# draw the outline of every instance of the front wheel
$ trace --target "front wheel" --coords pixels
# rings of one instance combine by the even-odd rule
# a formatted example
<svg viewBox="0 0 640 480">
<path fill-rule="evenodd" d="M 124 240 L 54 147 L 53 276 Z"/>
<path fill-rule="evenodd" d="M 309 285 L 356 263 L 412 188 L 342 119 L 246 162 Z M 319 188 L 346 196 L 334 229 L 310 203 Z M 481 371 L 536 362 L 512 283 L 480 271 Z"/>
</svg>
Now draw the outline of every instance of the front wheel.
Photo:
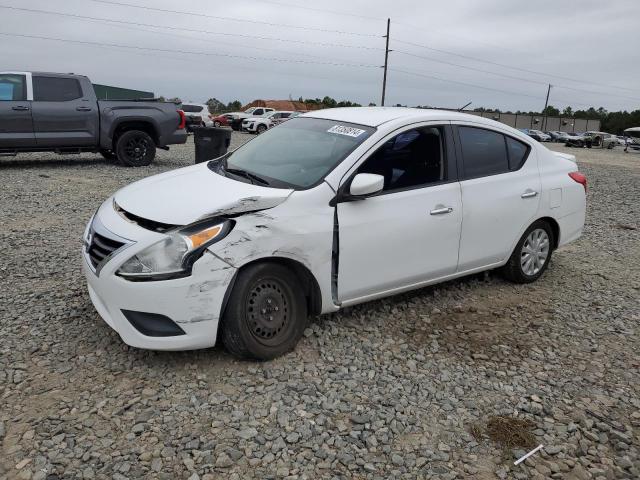
<svg viewBox="0 0 640 480">
<path fill-rule="evenodd" d="M 547 268 L 551 258 L 554 242 L 554 237 L 552 229 L 546 221 L 540 220 L 532 224 L 525 232 L 519 241 L 507 263 L 502 270 L 505 277 L 509 280 L 515 283 L 530 283 L 538 279 L 544 272 Z"/>
<path fill-rule="evenodd" d="M 265 132 L 267 130 L 267 126 L 263 124 L 261 124 L 257 126 L 257 134 L 261 134 Z"/>
<path fill-rule="evenodd" d="M 300 282 L 294 272 L 283 266 L 272 263 L 263 263 L 250 266 L 239 272 L 222 319 L 222 341 L 229 352 L 238 357 L 262 360 L 273 359 L 293 349 L 301 337 L 307 324 L 307 308 L 304 294 L 300 288 Z"/>
<path fill-rule="evenodd" d="M 156 146 L 154 141 L 149 134 L 143 131 L 131 130 L 123 133 L 116 141 L 116 153 L 118 159 L 123 165 L 137 167 L 150 165 L 155 158 L 156 150 Z"/>
<path fill-rule="evenodd" d="M 214 127 L 219 128 L 221 125 L 222 124 L 218 121 L 214 121 Z"/>
</svg>

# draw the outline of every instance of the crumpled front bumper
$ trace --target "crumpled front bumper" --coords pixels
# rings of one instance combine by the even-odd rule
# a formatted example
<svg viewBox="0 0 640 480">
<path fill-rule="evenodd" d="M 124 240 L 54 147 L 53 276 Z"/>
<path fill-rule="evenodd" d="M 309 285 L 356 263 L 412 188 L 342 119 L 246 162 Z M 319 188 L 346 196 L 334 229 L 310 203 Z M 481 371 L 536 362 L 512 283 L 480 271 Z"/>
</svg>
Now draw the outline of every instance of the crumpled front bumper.
<svg viewBox="0 0 640 480">
<path fill-rule="evenodd" d="M 215 344 L 221 313 L 227 292 L 237 270 L 208 251 L 195 262 L 191 276 L 170 280 L 133 282 L 116 275 L 118 268 L 135 254 L 158 239 L 149 232 L 123 219 L 112 208 L 102 206 L 95 216 L 103 232 L 110 232 L 117 238 L 131 239 L 136 238 L 136 232 L 146 240 L 138 243 L 132 240 L 126 247 L 116 252 L 96 273 L 84 248 L 82 254 L 83 271 L 87 280 L 89 295 L 97 311 L 107 324 L 117 332 L 125 343 L 134 347 L 156 350 L 185 350 L 211 347 Z M 184 334 L 172 336 L 151 336 L 143 334 L 128 320 L 123 311 L 142 312 L 166 316 L 183 330 Z"/>
</svg>

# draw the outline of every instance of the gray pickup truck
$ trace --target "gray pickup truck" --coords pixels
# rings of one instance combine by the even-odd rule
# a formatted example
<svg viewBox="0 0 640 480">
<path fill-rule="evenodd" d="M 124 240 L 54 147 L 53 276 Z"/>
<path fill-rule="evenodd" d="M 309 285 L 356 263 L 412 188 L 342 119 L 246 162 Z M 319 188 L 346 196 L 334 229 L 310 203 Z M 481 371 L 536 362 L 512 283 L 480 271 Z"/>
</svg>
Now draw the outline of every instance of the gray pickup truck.
<svg viewBox="0 0 640 480">
<path fill-rule="evenodd" d="M 0 156 L 13 156 L 20 152 L 51 151 L 62 154 L 86 152 L 99 152 L 107 159 L 116 161 L 127 166 L 147 166 L 153 161 L 157 148 L 168 149 L 169 144 L 184 144 L 187 138 L 184 113 L 175 104 L 151 100 L 143 101 L 98 101 L 92 84 L 85 75 L 30 72 L 0 72 Z"/>
</svg>

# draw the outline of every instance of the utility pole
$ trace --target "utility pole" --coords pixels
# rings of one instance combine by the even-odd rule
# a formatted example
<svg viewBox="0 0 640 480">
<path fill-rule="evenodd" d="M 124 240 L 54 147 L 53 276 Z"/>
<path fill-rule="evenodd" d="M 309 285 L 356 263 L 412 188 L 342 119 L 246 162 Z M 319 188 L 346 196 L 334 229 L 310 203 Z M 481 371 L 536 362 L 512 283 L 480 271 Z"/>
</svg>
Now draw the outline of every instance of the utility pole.
<svg viewBox="0 0 640 480">
<path fill-rule="evenodd" d="M 388 18 L 387 23 L 386 37 L 386 42 L 385 55 L 383 80 L 382 91 L 381 106 L 385 106 L 386 83 L 387 79 L 388 59 L 389 49 L 390 27 L 390 18 Z"/>
<path fill-rule="evenodd" d="M 546 97 L 545 106 L 543 112 L 544 115 L 543 120 L 543 126 L 542 131 L 546 130 L 547 116 L 547 112 L 546 112 L 548 105 L 550 90 L 552 86 L 553 85 L 549 84 L 547 93 Z"/>
</svg>

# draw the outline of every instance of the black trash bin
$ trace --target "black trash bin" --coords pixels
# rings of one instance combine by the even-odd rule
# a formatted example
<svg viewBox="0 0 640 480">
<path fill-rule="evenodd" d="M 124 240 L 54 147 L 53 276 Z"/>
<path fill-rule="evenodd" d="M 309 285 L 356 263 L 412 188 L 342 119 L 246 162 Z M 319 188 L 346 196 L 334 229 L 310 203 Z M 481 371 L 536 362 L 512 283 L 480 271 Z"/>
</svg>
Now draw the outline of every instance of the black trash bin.
<svg viewBox="0 0 640 480">
<path fill-rule="evenodd" d="M 208 127 L 194 127 L 195 159 L 195 163 L 200 163 L 220 157 L 227 153 L 230 144 L 232 131 L 224 128 Z"/>
</svg>

